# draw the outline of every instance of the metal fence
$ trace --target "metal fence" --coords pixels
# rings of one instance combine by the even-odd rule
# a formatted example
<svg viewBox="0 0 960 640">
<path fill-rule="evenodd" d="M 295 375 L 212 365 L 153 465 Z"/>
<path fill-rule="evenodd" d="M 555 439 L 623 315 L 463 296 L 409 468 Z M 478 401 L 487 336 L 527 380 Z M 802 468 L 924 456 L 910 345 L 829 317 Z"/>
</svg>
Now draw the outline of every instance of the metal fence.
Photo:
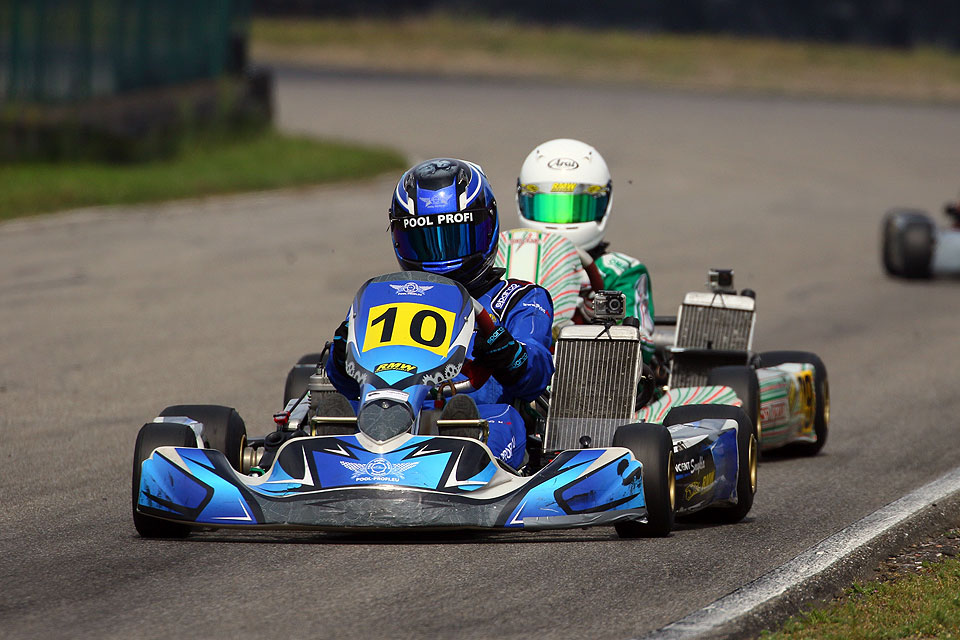
<svg viewBox="0 0 960 640">
<path fill-rule="evenodd" d="M 0 101 L 51 103 L 73 101 L 213 77 L 240 69 L 244 63 L 245 40 L 250 12 L 250 0 L 0 0 Z"/>
</svg>

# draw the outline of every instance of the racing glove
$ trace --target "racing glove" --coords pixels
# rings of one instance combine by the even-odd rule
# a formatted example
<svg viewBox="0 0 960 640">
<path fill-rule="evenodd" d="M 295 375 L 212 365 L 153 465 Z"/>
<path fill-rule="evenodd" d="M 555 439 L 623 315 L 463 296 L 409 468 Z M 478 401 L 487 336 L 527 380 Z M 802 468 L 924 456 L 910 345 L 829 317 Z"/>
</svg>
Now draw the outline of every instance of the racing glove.
<svg viewBox="0 0 960 640">
<path fill-rule="evenodd" d="M 336 330 L 331 352 L 334 362 L 334 364 L 338 371 L 346 375 L 346 352 L 348 336 L 348 320 L 344 320 Z"/>
<path fill-rule="evenodd" d="M 578 300 L 578 310 L 585 323 L 588 324 L 592 323 L 595 319 L 595 313 L 594 302 L 595 294 L 593 290 L 589 290 L 585 295 L 583 292 Z"/>
<path fill-rule="evenodd" d="M 476 365 L 492 370 L 495 378 L 505 387 L 515 384 L 522 378 L 527 368 L 527 352 L 525 346 L 514 338 L 506 328 L 498 326 L 492 334 L 484 340 L 478 335 L 474 342 L 472 357 Z"/>
</svg>

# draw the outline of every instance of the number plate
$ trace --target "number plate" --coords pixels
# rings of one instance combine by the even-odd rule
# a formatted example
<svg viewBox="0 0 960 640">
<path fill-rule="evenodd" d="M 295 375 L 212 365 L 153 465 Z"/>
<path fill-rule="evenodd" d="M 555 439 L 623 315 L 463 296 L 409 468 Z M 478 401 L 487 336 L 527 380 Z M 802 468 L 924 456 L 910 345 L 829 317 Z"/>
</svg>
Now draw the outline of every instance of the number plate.
<svg viewBox="0 0 960 640">
<path fill-rule="evenodd" d="M 361 352 L 385 346 L 406 346 L 427 350 L 441 356 L 445 356 L 449 349 L 456 317 L 454 312 L 432 306 L 409 302 L 399 302 L 370 307 Z"/>
</svg>

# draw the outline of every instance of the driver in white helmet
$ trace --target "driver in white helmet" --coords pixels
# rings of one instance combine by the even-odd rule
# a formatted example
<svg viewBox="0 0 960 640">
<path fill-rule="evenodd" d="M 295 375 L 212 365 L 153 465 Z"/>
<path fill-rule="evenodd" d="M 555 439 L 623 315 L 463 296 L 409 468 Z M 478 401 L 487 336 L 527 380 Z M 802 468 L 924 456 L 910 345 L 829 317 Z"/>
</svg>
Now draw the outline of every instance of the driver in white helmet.
<svg viewBox="0 0 960 640">
<path fill-rule="evenodd" d="M 517 184 L 517 203 L 522 224 L 534 229 L 558 234 L 568 239 L 591 256 L 603 275 L 605 289 L 622 291 L 626 297 L 626 314 L 640 319 L 644 362 L 650 363 L 655 350 L 652 338 L 654 329 L 653 316 L 654 311 L 650 276 L 645 265 L 638 260 L 623 253 L 609 251 L 604 236 L 612 205 L 612 181 L 606 162 L 596 149 L 581 141 L 570 139 L 555 139 L 540 144 L 529 153 L 522 165 Z M 581 290 L 581 313 L 588 318 L 592 311 L 592 292 L 585 278 Z"/>
</svg>

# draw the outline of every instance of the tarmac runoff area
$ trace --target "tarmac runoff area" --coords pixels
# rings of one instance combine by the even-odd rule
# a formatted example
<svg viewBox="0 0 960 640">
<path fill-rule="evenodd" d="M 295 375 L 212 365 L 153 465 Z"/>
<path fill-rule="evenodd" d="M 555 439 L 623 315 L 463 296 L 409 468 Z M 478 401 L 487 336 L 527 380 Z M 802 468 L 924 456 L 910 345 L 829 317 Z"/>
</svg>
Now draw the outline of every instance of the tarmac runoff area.
<svg viewBox="0 0 960 640">
<path fill-rule="evenodd" d="M 960 518 L 960 466 L 935 480 L 876 511 L 817 544 L 787 563 L 693 613 L 650 634 L 643 636 L 638 640 L 709 640 L 723 638 L 754 638 L 763 630 L 772 628 L 800 611 L 803 606 L 831 598 L 855 580 L 869 578 L 871 570 L 887 557 L 923 537 L 956 525 Z"/>
</svg>

